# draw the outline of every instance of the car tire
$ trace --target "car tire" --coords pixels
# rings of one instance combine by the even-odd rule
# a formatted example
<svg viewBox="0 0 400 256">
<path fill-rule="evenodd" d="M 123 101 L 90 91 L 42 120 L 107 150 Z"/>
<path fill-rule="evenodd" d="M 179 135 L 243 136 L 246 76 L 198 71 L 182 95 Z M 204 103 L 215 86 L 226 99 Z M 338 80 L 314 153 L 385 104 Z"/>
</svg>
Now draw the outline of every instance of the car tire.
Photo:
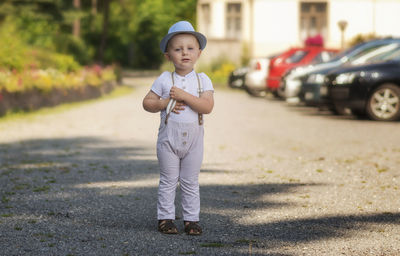
<svg viewBox="0 0 400 256">
<path fill-rule="evenodd" d="M 368 99 L 366 109 L 367 114 L 370 119 L 380 121 L 394 121 L 400 119 L 400 88 L 398 85 L 390 83 L 385 83 L 380 86 L 373 91 Z"/>
<path fill-rule="evenodd" d="M 266 92 L 265 90 L 261 90 L 251 89 L 247 87 L 245 87 L 247 93 L 252 96 L 255 97 L 264 97 L 266 96 Z"/>
</svg>

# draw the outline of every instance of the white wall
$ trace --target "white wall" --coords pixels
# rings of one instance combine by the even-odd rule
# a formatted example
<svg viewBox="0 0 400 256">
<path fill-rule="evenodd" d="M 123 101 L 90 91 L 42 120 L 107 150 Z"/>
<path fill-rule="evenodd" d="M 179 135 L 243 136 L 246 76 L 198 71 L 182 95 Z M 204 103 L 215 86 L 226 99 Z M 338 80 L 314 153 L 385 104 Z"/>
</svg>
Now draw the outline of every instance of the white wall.
<svg viewBox="0 0 400 256">
<path fill-rule="evenodd" d="M 340 47 L 341 43 L 341 30 L 339 29 L 338 22 L 342 20 L 347 21 L 347 26 L 344 33 L 345 37 L 345 42 L 351 39 L 355 36 L 359 34 L 368 34 L 373 32 L 373 6 L 372 1 L 354 0 L 337 0 L 333 1 L 330 1 L 330 7 L 329 26 L 330 36 L 329 43 L 330 45 Z"/>
<path fill-rule="evenodd" d="M 211 9 L 211 27 L 207 37 L 211 39 L 225 40 L 225 6 L 227 2 L 238 2 L 242 3 L 243 24 L 242 25 L 243 36 L 241 39 L 242 43 L 248 43 L 251 41 L 250 28 L 250 24 L 253 23 L 253 57 L 259 57 L 285 50 L 291 46 L 300 46 L 304 43 L 300 40 L 299 29 L 299 25 L 300 3 L 307 0 L 253 0 L 253 8 L 254 16 L 250 17 L 251 10 L 249 4 L 251 0 L 199 0 L 197 4 L 206 3 L 210 3 Z M 400 36 L 400 0 L 326 0 L 327 4 L 327 27 L 328 38 L 325 38 L 325 46 L 333 48 L 341 48 L 341 32 L 338 26 L 339 21 L 344 20 L 348 23 L 345 33 L 345 41 L 347 43 L 357 35 L 374 33 L 379 36 Z M 232 47 L 232 42 L 227 42 L 227 46 Z M 201 22 L 198 22 L 199 26 L 199 31 L 201 32 Z M 218 44 L 221 48 L 223 44 L 219 40 Z M 233 51 L 242 51 L 236 47 Z M 213 51 L 214 55 L 219 51 Z M 317 2 L 325 0 L 314 0 Z"/>
<path fill-rule="evenodd" d="M 291 46 L 296 45 L 300 45 L 299 39 L 298 14 L 298 4 L 296 0 L 255 0 L 254 3 L 254 56 L 261 57 L 286 49 Z"/>
<path fill-rule="evenodd" d="M 219 1 L 214 1 L 212 6 L 211 9 L 211 18 L 212 28 L 213 28 L 210 32 L 209 37 L 212 38 L 216 38 L 220 39 L 224 38 L 225 34 L 225 2 L 222 0 L 217 0 Z"/>
<path fill-rule="evenodd" d="M 400 37 L 400 0 L 376 0 L 375 19 L 375 28 L 377 33 L 382 36 L 391 36 Z"/>
</svg>

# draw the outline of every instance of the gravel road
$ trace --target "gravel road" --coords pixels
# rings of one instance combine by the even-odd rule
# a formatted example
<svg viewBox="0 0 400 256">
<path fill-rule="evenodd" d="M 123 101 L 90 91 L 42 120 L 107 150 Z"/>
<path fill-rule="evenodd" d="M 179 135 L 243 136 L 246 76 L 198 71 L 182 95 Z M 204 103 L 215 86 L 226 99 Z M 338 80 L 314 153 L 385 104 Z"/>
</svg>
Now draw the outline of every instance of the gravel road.
<svg viewBox="0 0 400 256">
<path fill-rule="evenodd" d="M 251 98 L 242 91 L 222 89 L 215 91 L 215 107 L 212 114 L 205 116 L 205 158 L 200 178 L 201 190 L 201 223 L 205 233 L 199 237 L 189 237 L 183 233 L 182 219 L 177 220 L 181 234 L 173 236 L 160 234 L 156 228 L 156 199 L 158 179 L 158 168 L 155 149 L 159 115 L 145 112 L 140 105 L 154 77 L 142 78 L 126 78 L 125 82 L 135 87 L 134 93 L 118 98 L 99 101 L 58 113 L 48 114 L 34 118 L 0 123 L 0 255 L 206 255 L 335 255 L 400 255 L 400 122 L 384 123 L 337 116 L 310 108 L 289 106 L 280 101 L 266 98 Z M 179 192 L 177 203 L 179 209 Z"/>
</svg>

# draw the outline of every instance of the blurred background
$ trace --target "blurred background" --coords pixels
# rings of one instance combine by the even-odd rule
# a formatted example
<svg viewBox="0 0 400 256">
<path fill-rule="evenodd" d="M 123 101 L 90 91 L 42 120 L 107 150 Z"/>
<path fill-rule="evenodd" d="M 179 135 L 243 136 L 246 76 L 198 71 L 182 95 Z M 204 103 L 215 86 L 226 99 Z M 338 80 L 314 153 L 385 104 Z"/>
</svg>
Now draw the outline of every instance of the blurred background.
<svg viewBox="0 0 400 256">
<path fill-rule="evenodd" d="M 355 45 L 369 40 L 400 36 L 400 30 L 395 28 L 395 24 L 400 24 L 400 0 L 330 0 L 320 1 L 296 0 L 140 0 L 2 0 L 0 6 L 0 114 L 6 112 L 12 104 L 3 101 L 13 93 L 32 90 L 47 91 L 54 89 L 69 91 L 74 88 L 90 86 L 95 87 L 121 80 L 121 70 L 157 71 L 172 69 L 171 64 L 166 63 L 159 49 L 159 42 L 172 24 L 179 20 L 187 20 L 208 37 L 208 44 L 196 68 L 200 72 L 206 72 L 217 86 L 245 87 L 251 95 L 260 95 L 260 85 L 263 85 L 261 95 L 272 88 L 272 92 L 277 94 L 281 76 L 290 69 L 286 66 L 267 82 L 270 59 L 290 49 L 313 46 L 320 48 L 310 61 L 300 62 L 309 50 L 293 51 L 291 63 L 308 64 L 316 59 L 320 62 L 325 62 L 334 55 Z M 243 79 L 250 69 L 256 69 L 259 73 L 249 79 L 247 87 Z"/>
</svg>

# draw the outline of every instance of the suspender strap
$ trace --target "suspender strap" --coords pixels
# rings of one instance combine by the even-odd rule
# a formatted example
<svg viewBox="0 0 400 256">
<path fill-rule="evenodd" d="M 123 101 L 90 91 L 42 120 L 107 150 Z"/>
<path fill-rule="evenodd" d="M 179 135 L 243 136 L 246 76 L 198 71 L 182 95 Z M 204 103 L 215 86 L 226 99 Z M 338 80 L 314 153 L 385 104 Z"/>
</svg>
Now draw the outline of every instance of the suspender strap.
<svg viewBox="0 0 400 256">
<path fill-rule="evenodd" d="M 168 123 L 168 119 L 170 114 L 174 108 L 176 104 L 176 100 L 172 99 L 170 99 L 166 109 L 165 125 L 166 124 Z M 172 85 L 174 86 L 174 81 L 173 72 L 171 72 Z"/>
<path fill-rule="evenodd" d="M 167 124 L 168 120 L 170 114 L 174 108 L 176 103 L 176 100 L 170 99 L 169 103 L 168 103 L 166 111 L 165 124 Z M 198 80 L 198 94 L 200 98 L 201 94 L 202 92 L 203 94 L 203 88 L 198 74 L 196 71 L 197 82 Z M 202 125 L 203 123 L 203 115 L 200 113 L 198 113 L 198 121 L 199 125 Z M 172 85 L 174 86 L 174 79 L 173 72 L 171 72 Z"/>
<path fill-rule="evenodd" d="M 199 98 L 203 92 L 203 88 L 201 83 L 200 80 L 198 73 L 196 71 L 196 75 L 198 83 L 198 92 Z M 198 121 L 199 125 L 202 125 L 203 123 L 203 114 L 199 113 L 198 114 Z"/>
</svg>

